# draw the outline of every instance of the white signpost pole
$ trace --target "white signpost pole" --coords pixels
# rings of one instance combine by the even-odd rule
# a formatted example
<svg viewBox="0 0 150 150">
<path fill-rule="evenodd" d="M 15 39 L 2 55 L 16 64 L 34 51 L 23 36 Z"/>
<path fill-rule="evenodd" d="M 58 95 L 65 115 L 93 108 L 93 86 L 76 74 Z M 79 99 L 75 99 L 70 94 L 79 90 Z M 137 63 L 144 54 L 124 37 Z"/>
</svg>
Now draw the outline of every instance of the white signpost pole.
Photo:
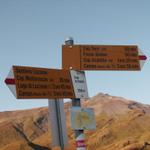
<svg viewBox="0 0 150 150">
<path fill-rule="evenodd" d="M 84 131 L 85 130 L 74 130 L 76 143 L 76 150 L 86 150 L 85 138 Z M 80 98 L 74 98 L 76 99 L 72 99 L 72 107 L 81 107 L 81 105 Z M 66 45 L 70 45 L 70 46 L 74 44 L 73 38 L 71 37 L 70 37 L 66 39 L 65 42 Z M 72 69 L 71 67 L 70 69 Z"/>
<path fill-rule="evenodd" d="M 61 148 L 61 150 L 64 150 L 64 148 L 68 143 L 67 133 L 66 126 L 65 116 L 64 109 L 64 105 L 63 100 L 58 99 L 60 100 L 53 99 L 55 100 L 49 99 L 49 112 L 51 128 L 52 138 L 52 145 L 53 147 L 58 146 L 62 147 Z"/>
</svg>

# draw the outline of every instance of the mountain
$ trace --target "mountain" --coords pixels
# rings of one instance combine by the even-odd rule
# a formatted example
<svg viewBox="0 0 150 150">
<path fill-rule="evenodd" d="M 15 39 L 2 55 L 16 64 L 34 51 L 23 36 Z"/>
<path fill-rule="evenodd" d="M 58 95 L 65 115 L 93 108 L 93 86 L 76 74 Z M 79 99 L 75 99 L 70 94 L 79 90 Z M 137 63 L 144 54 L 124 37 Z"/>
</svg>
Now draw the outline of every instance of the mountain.
<svg viewBox="0 0 150 150">
<path fill-rule="evenodd" d="M 90 150 L 150 150 L 150 105 L 141 104 L 132 100 L 127 100 L 121 97 L 112 96 L 107 94 L 100 93 L 88 100 L 82 100 L 82 106 L 87 107 L 94 108 L 97 129 L 95 130 L 85 131 L 87 149 Z M 12 111 L 0 112 L 0 150 L 51 150 L 51 138 L 49 122 L 48 111 L 49 110 L 45 107 L 28 110 Z M 74 134 L 70 126 L 70 118 L 69 109 L 71 106 L 71 102 L 65 103 L 66 123 L 68 131 L 69 143 L 68 150 L 71 149 L 71 150 L 75 149 L 75 145 Z"/>
</svg>

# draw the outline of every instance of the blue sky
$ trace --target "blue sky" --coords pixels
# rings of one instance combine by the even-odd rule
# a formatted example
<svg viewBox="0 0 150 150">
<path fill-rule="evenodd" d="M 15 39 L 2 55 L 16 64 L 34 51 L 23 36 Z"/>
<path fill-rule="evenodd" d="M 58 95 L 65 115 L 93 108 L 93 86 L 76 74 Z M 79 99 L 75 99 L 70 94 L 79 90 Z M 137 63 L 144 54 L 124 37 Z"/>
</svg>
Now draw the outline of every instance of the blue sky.
<svg viewBox="0 0 150 150">
<path fill-rule="evenodd" d="M 65 38 L 69 36 L 73 36 L 75 44 L 87 44 L 124 45 L 135 44 L 139 46 L 148 58 L 150 54 L 150 8 L 149 10 L 150 0 L 75 0 L 62 0 L 64 1 L 54 0 L 0 0 L 0 77 L 0 111 L 23 109 L 43 106 L 47 106 L 48 104 L 47 100 L 17 100 L 12 94 L 4 83 L 4 81 L 12 65 L 17 65 L 50 68 L 61 68 L 61 46 L 64 42 Z M 148 59 L 145 64 L 141 72 L 135 71 L 136 72 L 122 71 L 86 71 L 87 82 L 88 86 L 89 94 L 91 97 L 100 92 L 108 93 L 109 94 L 119 96 L 138 101 L 143 103 L 150 104 L 150 91 L 149 93 L 150 85 L 150 63 Z"/>
</svg>

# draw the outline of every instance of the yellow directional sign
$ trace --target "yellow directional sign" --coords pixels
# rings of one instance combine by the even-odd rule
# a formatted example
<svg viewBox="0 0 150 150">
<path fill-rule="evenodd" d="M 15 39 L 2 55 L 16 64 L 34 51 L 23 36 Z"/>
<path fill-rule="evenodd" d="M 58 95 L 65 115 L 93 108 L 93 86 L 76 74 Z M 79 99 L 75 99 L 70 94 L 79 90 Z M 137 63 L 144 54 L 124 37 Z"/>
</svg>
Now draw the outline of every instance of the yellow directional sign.
<svg viewBox="0 0 150 150">
<path fill-rule="evenodd" d="M 85 76 L 84 72 L 72 70 L 64 70 L 54 69 L 38 68 L 30 67 L 16 66 L 15 67 L 14 65 L 5 81 L 8 86 L 14 95 L 19 99 L 32 99 L 37 98 L 44 99 L 53 98 L 51 99 L 66 98 L 88 98 L 87 86 L 86 83 Z"/>
<path fill-rule="evenodd" d="M 63 69 L 67 69 L 71 68 L 79 70 L 136 70 L 141 70 L 140 62 L 140 58 L 147 58 L 139 55 L 138 47 L 135 45 L 119 45 L 121 46 L 115 45 L 74 45 L 70 46 L 66 45 L 63 45 L 62 48 L 62 65 Z"/>
</svg>

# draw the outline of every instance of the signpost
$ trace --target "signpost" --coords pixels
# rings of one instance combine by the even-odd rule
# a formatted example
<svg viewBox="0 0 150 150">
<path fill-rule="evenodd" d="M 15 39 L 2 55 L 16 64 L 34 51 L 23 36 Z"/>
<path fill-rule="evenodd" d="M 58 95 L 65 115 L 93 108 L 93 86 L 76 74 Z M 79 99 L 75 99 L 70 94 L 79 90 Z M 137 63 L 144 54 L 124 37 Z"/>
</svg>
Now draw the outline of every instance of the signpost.
<svg viewBox="0 0 150 150">
<path fill-rule="evenodd" d="M 71 110 L 71 125 L 72 129 L 77 130 L 86 130 L 84 129 L 91 130 L 96 129 L 96 124 L 94 115 L 94 111 L 93 108 L 86 108 L 72 107 Z"/>
<path fill-rule="evenodd" d="M 60 146 L 62 150 L 64 150 L 64 148 L 67 144 L 68 146 L 68 141 L 66 125 L 66 120 L 64 110 L 64 106 L 63 99 L 56 100 L 54 99 L 49 99 L 49 109 L 50 119 L 51 129 L 52 141 L 52 145 L 53 147 L 58 146 Z"/>
<path fill-rule="evenodd" d="M 5 80 L 5 82 L 15 97 L 19 99 L 49 99 L 49 113 L 51 117 L 50 118 L 52 133 L 52 145 L 55 146 L 60 146 L 62 150 L 64 150 L 64 148 L 68 143 L 66 127 L 65 123 L 65 119 L 64 106 L 62 98 L 88 98 L 88 94 L 85 75 L 83 71 L 67 70 L 50 69 L 42 68 L 29 67 L 19 66 L 13 66 Z"/>
<path fill-rule="evenodd" d="M 77 150 L 86 150 L 85 137 L 84 130 L 82 129 L 75 129 L 74 132 L 75 133 L 76 147 Z M 81 103 L 80 98 L 73 98 L 72 101 L 72 108 L 81 108 Z M 66 47 L 72 47 L 74 43 L 73 38 L 69 37 L 70 38 L 66 39 L 65 43 L 66 45 Z M 71 64 L 67 64 L 67 68 L 66 66 L 65 69 L 71 69 L 73 68 L 69 65 Z M 78 82 L 80 83 L 77 78 L 75 79 L 77 79 L 77 84 Z M 70 53 L 72 53 L 72 50 L 70 50 Z M 73 61 L 79 61 L 77 60 L 73 59 L 75 60 Z M 68 57 L 65 58 L 69 59 Z M 73 56 L 76 57 L 76 55 Z M 65 65 L 65 64 L 66 63 L 62 64 Z"/>
<path fill-rule="evenodd" d="M 73 86 L 76 99 L 77 98 L 88 98 L 89 97 L 88 94 L 87 90 L 88 92 L 86 81 L 85 75 L 84 71 L 80 71 L 70 70 L 71 74 L 71 78 L 73 83 Z"/>
<path fill-rule="evenodd" d="M 71 118 L 72 122 L 72 127 L 75 133 L 76 144 L 77 150 L 85 150 L 86 148 L 85 140 L 84 129 L 95 129 L 96 127 L 93 109 L 85 108 L 81 108 L 81 98 L 88 98 L 88 92 L 84 70 L 119 70 L 136 71 L 141 70 L 147 58 L 142 52 L 136 45 L 74 45 L 73 38 L 69 38 L 65 41 L 65 45 L 62 46 L 62 70 L 57 69 L 37 68 L 33 67 L 13 66 L 8 75 L 5 82 L 15 97 L 19 99 L 49 99 L 49 111 L 51 116 L 51 120 L 52 136 L 53 146 L 60 146 L 62 150 L 64 150 L 65 145 L 67 145 L 67 135 L 66 131 L 65 120 L 64 107 L 62 98 L 72 98 Z"/>
<path fill-rule="evenodd" d="M 142 51 L 138 49 L 138 46 L 134 45 L 82 45 L 74 45 L 73 39 L 71 38 L 72 39 L 68 39 L 62 47 L 62 68 L 65 69 L 87 70 L 113 70 L 140 71 L 143 66 L 143 65 L 147 58 L 142 52 Z M 76 143 L 77 150 L 85 150 L 86 148 L 83 126 L 86 128 L 84 119 L 81 116 L 82 112 L 80 111 L 82 110 L 81 106 L 80 99 L 72 99 L 72 107 L 71 111 L 72 115 L 71 117 L 72 123 L 72 128 L 75 129 L 75 133 Z M 76 123 L 78 119 L 77 118 L 79 118 L 79 124 L 78 122 L 76 126 Z M 86 113 L 88 117 L 86 118 L 90 118 L 89 114 Z M 80 124 L 80 128 L 78 125 Z M 87 126 L 87 128 L 91 128 L 89 127 Z M 77 115 L 78 117 L 76 118 Z"/>
<path fill-rule="evenodd" d="M 5 82 L 8 86 L 16 98 L 21 99 L 49 99 L 70 98 L 88 98 L 88 95 L 86 81 L 84 72 L 71 70 L 72 71 L 66 70 L 53 69 L 39 68 L 29 67 L 17 66 L 13 66 L 8 76 L 5 81 Z"/>
<path fill-rule="evenodd" d="M 145 61 L 146 60 L 146 56 L 145 55 L 140 53 L 137 45 L 119 45 L 121 46 L 115 45 L 68 45 L 63 45 L 62 48 L 62 68 L 65 69 L 71 68 L 79 70 L 121 70 L 136 71 L 141 70 L 142 66 L 140 65 L 141 61 Z"/>
</svg>

